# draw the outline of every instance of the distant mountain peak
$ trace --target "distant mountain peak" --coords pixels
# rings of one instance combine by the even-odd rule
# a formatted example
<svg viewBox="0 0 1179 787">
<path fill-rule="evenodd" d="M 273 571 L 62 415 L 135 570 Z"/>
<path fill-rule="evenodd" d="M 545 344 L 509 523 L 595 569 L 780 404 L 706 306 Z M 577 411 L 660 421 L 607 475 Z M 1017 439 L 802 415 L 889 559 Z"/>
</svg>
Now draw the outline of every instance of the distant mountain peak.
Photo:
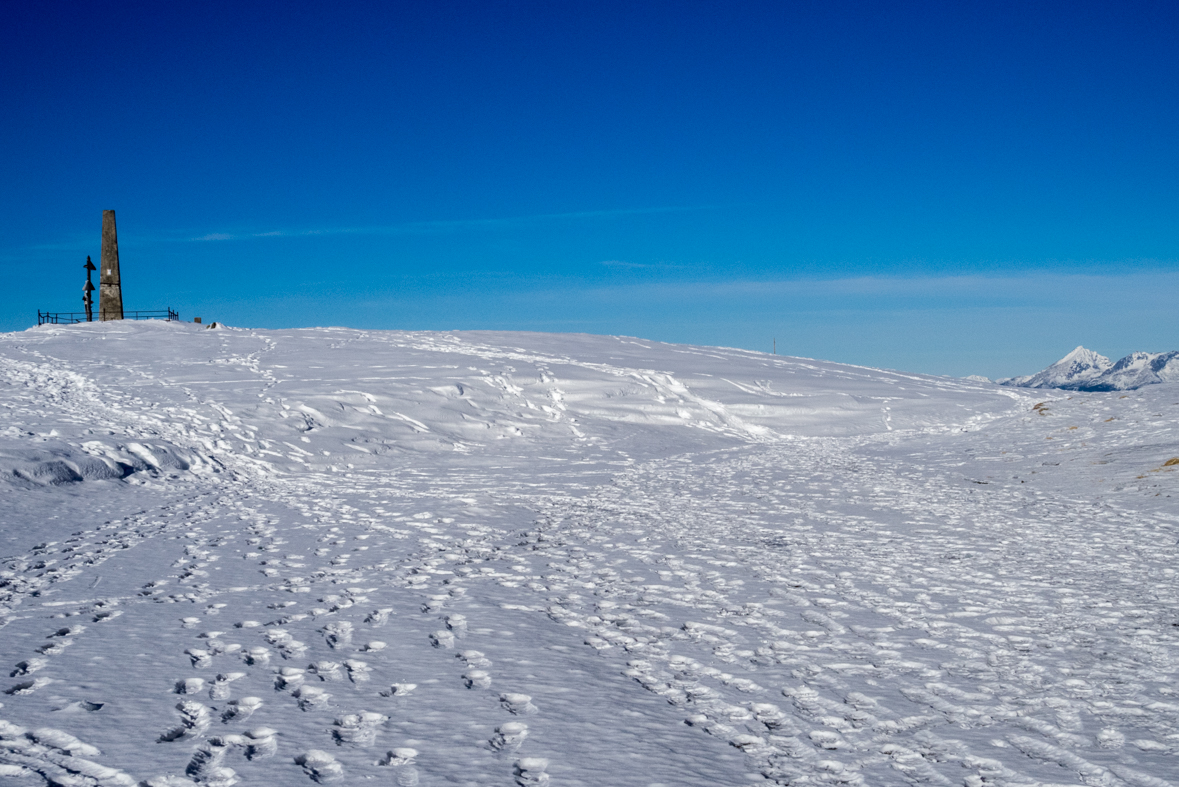
<svg viewBox="0 0 1179 787">
<path fill-rule="evenodd" d="M 1097 378 L 1112 367 L 1113 363 L 1108 358 L 1078 345 L 1073 351 L 1037 374 L 1000 381 L 1004 385 L 1033 388 L 1063 388 L 1087 383 Z"/>
<path fill-rule="evenodd" d="M 1113 364 L 1109 359 L 1095 352 L 1078 345 L 1077 347 L 1049 368 L 1065 366 L 1071 364 L 1086 366 L 1094 368 L 1109 369 Z"/>
<path fill-rule="evenodd" d="M 1132 390 L 1147 385 L 1175 380 L 1179 380 L 1179 351 L 1160 353 L 1134 352 L 1114 363 L 1108 358 L 1079 345 L 1063 358 L 1037 374 L 998 381 L 1003 385 L 1031 388 L 1053 388 L 1082 391 Z"/>
</svg>

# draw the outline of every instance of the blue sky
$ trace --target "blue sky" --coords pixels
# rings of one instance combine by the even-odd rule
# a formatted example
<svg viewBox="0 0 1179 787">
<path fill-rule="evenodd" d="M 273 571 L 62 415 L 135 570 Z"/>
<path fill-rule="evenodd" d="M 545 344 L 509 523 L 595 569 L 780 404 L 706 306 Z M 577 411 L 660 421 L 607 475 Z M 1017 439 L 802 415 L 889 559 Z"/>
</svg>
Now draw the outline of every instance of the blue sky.
<svg viewBox="0 0 1179 787">
<path fill-rule="evenodd" d="M 1 160 L 0 261 L 10 273 L 0 330 L 22 330 L 38 310 L 79 310 L 85 255 L 98 256 L 102 208 L 117 209 L 126 307 L 179 309 L 183 316 L 260 327 L 327 325 L 405 329 L 508 329 L 631 334 L 659 340 L 747 347 L 827 359 L 933 373 L 1007 375 L 1035 371 L 1080 344 L 1117 357 L 1132 350 L 1179 350 L 1179 116 L 1178 7 L 1169 3 L 597 2 L 261 3 L 8 3 L 0 44 Z"/>
</svg>

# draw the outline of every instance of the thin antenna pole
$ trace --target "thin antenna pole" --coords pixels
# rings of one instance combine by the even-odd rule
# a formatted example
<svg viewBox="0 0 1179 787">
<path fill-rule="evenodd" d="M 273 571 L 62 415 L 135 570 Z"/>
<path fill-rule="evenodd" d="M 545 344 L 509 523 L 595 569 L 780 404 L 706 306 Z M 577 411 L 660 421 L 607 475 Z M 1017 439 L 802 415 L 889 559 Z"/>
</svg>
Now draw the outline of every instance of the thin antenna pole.
<svg viewBox="0 0 1179 787">
<path fill-rule="evenodd" d="M 93 322 L 93 313 L 92 309 L 93 303 L 92 296 L 92 292 L 95 288 L 91 279 L 91 272 L 96 269 L 89 256 L 84 267 L 86 271 L 87 279 L 84 289 L 84 294 L 83 298 L 87 322 Z"/>
</svg>

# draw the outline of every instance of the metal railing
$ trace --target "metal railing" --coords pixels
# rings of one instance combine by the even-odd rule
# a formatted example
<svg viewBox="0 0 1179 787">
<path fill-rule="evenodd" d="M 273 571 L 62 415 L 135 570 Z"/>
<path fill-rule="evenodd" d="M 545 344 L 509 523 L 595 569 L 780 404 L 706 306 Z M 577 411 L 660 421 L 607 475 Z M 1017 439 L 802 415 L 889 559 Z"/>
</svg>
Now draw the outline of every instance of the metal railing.
<svg viewBox="0 0 1179 787">
<path fill-rule="evenodd" d="M 63 312 L 51 313 L 38 310 L 38 325 L 51 324 L 71 324 L 87 322 L 86 312 Z M 168 321 L 179 321 L 179 312 L 168 308 L 164 310 L 140 310 L 123 312 L 123 319 L 137 320 L 156 319 L 162 319 Z M 96 313 L 94 321 L 99 321 Z"/>
</svg>

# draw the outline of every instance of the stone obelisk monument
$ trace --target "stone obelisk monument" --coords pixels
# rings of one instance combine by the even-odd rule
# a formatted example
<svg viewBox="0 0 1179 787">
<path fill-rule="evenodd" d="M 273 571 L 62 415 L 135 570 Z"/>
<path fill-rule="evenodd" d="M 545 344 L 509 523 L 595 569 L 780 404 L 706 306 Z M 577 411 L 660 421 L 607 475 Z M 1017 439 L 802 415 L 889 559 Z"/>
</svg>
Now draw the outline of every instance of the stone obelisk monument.
<svg viewBox="0 0 1179 787">
<path fill-rule="evenodd" d="M 103 210 L 103 217 L 100 267 L 100 309 L 99 319 L 103 321 L 123 319 L 123 310 L 115 218 L 115 210 Z"/>
</svg>

